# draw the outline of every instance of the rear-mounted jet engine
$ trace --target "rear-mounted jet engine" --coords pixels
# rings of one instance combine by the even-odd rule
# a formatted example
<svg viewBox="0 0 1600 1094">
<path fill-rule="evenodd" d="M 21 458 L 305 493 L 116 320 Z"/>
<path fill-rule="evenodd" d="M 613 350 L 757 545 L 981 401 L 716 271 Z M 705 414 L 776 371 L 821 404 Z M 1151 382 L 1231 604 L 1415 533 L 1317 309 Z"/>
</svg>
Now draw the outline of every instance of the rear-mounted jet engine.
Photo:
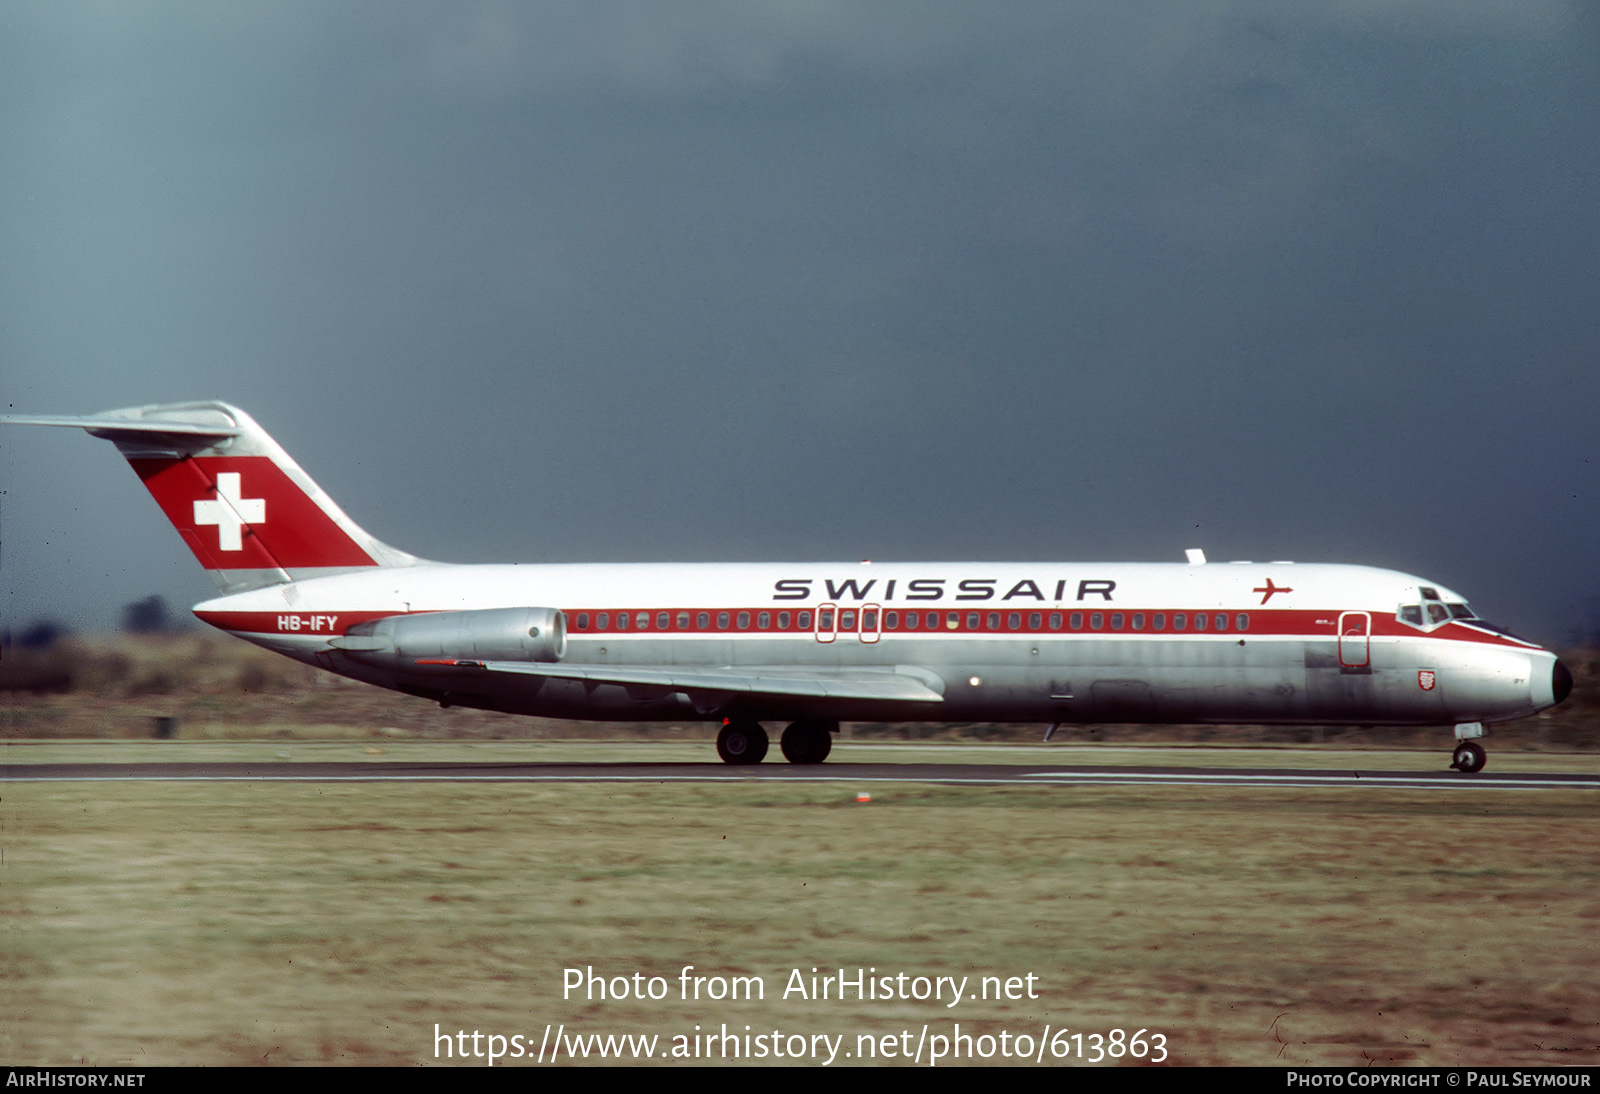
<svg viewBox="0 0 1600 1094">
<path fill-rule="evenodd" d="M 518 661 L 559 662 L 566 650 L 566 626 L 563 612 L 552 608 L 526 607 L 444 612 L 430 612 L 386 617 L 357 624 L 331 644 L 360 661 L 410 667 L 420 661 Z"/>
</svg>

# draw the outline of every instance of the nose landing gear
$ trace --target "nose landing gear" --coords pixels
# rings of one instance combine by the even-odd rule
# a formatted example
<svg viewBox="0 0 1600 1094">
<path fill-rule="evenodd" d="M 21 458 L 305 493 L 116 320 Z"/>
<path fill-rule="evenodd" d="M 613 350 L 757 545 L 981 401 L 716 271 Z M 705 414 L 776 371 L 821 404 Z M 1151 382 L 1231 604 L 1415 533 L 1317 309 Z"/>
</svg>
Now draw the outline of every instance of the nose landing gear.
<svg viewBox="0 0 1600 1094">
<path fill-rule="evenodd" d="M 1482 770 L 1486 762 L 1486 750 L 1473 739 L 1459 742 L 1454 752 L 1451 767 L 1463 773 L 1475 773 Z"/>
</svg>

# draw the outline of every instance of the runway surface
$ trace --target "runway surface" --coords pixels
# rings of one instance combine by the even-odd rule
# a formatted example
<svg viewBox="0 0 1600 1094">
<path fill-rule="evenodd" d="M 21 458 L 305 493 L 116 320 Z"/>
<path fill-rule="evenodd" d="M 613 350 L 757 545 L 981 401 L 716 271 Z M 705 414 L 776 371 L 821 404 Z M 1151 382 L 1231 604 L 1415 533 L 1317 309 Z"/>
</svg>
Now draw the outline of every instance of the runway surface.
<svg viewBox="0 0 1600 1094">
<path fill-rule="evenodd" d="M 495 762 L 444 763 L 391 761 L 363 762 L 40 763 L 0 765 L 0 781 L 11 782 L 164 782 L 483 782 L 487 783 L 674 782 L 832 782 L 852 785 L 907 782 L 949 784 L 1058 786 L 1103 786 L 1110 785 L 1467 790 L 1600 790 L 1600 774 L 1478 773 L 1469 776 L 1443 769 L 1431 772 L 1367 770 L 1041 765 L 846 763 L 799 766 L 782 763 L 741 766 L 695 763 L 553 763 Z"/>
</svg>

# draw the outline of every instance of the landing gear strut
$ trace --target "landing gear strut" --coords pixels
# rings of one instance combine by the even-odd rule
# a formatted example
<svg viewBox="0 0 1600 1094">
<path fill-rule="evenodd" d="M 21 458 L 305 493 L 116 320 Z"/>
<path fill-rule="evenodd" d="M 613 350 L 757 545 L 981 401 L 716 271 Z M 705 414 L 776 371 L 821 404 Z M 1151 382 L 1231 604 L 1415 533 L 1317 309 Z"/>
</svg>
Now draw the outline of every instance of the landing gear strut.
<svg viewBox="0 0 1600 1094">
<path fill-rule="evenodd" d="M 1458 723 L 1455 727 L 1455 734 L 1457 742 L 1450 767 L 1463 773 L 1476 773 L 1484 768 L 1486 761 L 1486 751 L 1476 739 L 1484 736 L 1486 731 L 1484 725 L 1478 722 Z"/>
<path fill-rule="evenodd" d="M 761 763 L 768 751 L 769 739 L 760 723 L 752 721 L 734 720 L 725 724 L 718 735 L 717 750 L 724 763 L 740 765 Z"/>
<path fill-rule="evenodd" d="M 1476 773 L 1484 768 L 1486 761 L 1486 750 L 1473 739 L 1459 742 L 1453 754 L 1452 768 L 1464 773 Z"/>
<path fill-rule="evenodd" d="M 831 750 L 832 733 L 837 731 L 837 723 L 818 720 L 801 720 L 793 723 L 783 731 L 780 743 L 783 754 L 789 762 L 799 765 L 819 764 L 825 761 Z"/>
</svg>

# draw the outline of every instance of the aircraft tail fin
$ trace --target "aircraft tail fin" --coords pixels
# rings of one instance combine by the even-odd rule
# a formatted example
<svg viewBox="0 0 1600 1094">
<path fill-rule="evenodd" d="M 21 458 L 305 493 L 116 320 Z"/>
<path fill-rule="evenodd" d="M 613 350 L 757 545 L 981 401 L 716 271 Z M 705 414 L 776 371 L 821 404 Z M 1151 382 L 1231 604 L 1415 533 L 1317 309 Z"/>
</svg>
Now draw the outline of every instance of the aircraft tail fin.
<svg viewBox="0 0 1600 1094">
<path fill-rule="evenodd" d="M 413 565 L 421 560 L 381 542 L 358 526 L 251 417 L 227 403 L 209 401 L 124 408 L 87 416 L 6 416 L 0 422 L 83 428 L 91 435 L 111 441 L 126 459 L 207 572 L 224 592 L 234 592 L 368 567 Z"/>
</svg>

